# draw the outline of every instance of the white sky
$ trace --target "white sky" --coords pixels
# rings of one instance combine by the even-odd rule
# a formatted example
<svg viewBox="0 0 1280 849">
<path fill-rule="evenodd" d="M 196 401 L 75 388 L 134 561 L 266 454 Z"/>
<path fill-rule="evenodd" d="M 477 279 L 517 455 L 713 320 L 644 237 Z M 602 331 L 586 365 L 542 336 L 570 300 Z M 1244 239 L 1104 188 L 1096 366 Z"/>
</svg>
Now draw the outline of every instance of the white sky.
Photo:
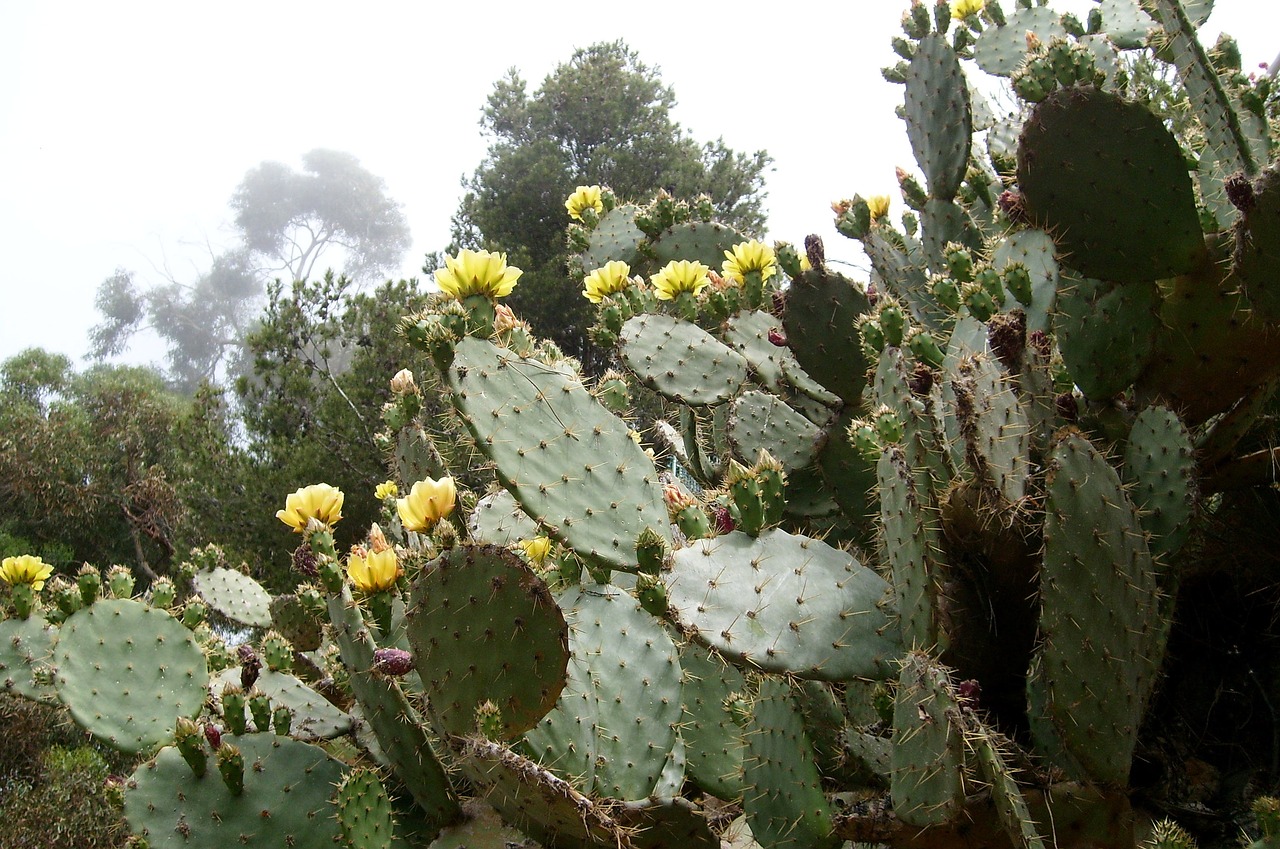
<svg viewBox="0 0 1280 849">
<path fill-rule="evenodd" d="M 654 0 L 641 4 L 530 2 L 434 4 L 402 2 L 181 2 L 0 2 L 0 360 L 34 344 L 83 357 L 89 327 L 100 320 L 92 303 L 98 284 L 118 267 L 133 270 L 143 284 L 161 282 L 162 270 L 191 281 L 231 239 L 228 199 L 247 170 L 269 158 L 300 168 L 300 154 L 319 147 L 348 151 L 386 182 L 390 196 L 402 203 L 415 241 L 398 276 L 419 276 L 423 253 L 443 247 L 460 194 L 459 179 L 473 170 L 486 152 L 477 119 L 494 82 L 515 65 L 533 89 L 576 48 L 621 37 L 677 91 L 676 118 L 702 142 L 720 136 L 736 151 L 767 149 L 776 161 L 767 181 L 771 237 L 799 242 L 810 231 L 824 235 L 829 255 L 854 259 L 857 249 L 833 231 L 829 203 L 838 197 L 895 191 L 894 165 L 914 166 L 901 122 L 892 115 L 903 89 L 883 82 L 878 68 L 895 60 L 888 45 L 908 0 L 760 4 Z M 1280 4 L 1270 0 L 1220 0 L 1206 32 L 1231 31 L 1241 43 L 1246 69 L 1272 60 L 1280 48 Z M 130 358 L 161 358 L 157 348 Z"/>
</svg>

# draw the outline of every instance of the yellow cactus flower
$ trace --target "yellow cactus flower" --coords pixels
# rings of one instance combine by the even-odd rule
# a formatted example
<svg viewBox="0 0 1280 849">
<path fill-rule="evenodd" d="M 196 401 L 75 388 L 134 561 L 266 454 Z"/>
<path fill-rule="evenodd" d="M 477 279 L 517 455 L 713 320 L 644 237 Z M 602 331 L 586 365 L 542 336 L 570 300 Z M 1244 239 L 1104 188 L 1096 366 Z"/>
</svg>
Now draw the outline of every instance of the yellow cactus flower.
<svg viewBox="0 0 1280 849">
<path fill-rule="evenodd" d="M 732 250 L 723 252 L 726 258 L 722 265 L 724 276 L 739 283 L 743 283 L 745 274 L 752 271 L 761 271 L 761 280 L 766 280 L 776 274 L 776 258 L 773 248 L 757 240 L 751 240 L 735 245 Z"/>
<path fill-rule="evenodd" d="M 689 292 L 696 296 L 709 284 L 708 267 L 697 261 L 680 260 L 670 262 L 662 269 L 650 278 L 653 286 L 656 298 L 660 300 L 674 300 L 681 292 Z"/>
<path fill-rule="evenodd" d="M 538 536 L 531 539 L 525 539 L 519 540 L 518 544 L 531 562 L 537 565 L 542 565 L 551 552 L 552 546 L 552 540 L 545 536 Z"/>
<path fill-rule="evenodd" d="M 583 295 L 594 304 L 599 304 L 605 296 L 621 291 L 630 284 L 630 267 L 626 262 L 614 260 L 609 262 L 604 266 L 593 271 L 584 278 L 584 288 Z"/>
<path fill-rule="evenodd" d="M 398 486 L 393 480 L 388 480 L 378 485 L 375 489 L 375 497 L 380 501 L 398 497 Z"/>
<path fill-rule="evenodd" d="M 890 195 L 885 195 L 872 195 L 866 199 L 868 205 L 871 218 L 874 221 L 884 218 L 888 214 L 891 201 Z"/>
<path fill-rule="evenodd" d="M 0 579 L 10 585 L 21 584 L 29 584 L 33 591 L 39 592 L 52 573 L 53 569 L 51 565 L 44 563 L 40 557 L 31 555 L 22 555 L 4 558 L 0 566 Z"/>
<path fill-rule="evenodd" d="M 807 254 L 800 254 L 800 265 L 801 271 L 808 271 L 812 269 L 812 264 L 808 258 Z"/>
<path fill-rule="evenodd" d="M 416 482 L 412 487 L 408 497 L 397 499 L 397 509 L 405 531 L 426 532 L 440 520 L 452 512 L 456 503 L 456 487 L 452 477 L 446 476 L 439 480 L 428 479 Z"/>
<path fill-rule="evenodd" d="M 356 590 L 366 595 L 392 588 L 400 574 L 400 570 L 394 549 L 388 548 L 378 551 L 370 552 L 358 547 L 353 549 L 348 559 L 347 572 L 352 584 Z"/>
<path fill-rule="evenodd" d="M 985 7 L 985 0 L 954 0 L 951 6 L 951 16 L 954 20 L 961 21 L 970 16 L 978 14 Z"/>
<path fill-rule="evenodd" d="M 523 272 L 519 268 L 507 266 L 505 253 L 463 249 L 454 257 L 445 256 L 445 268 L 436 270 L 435 278 L 442 291 L 459 300 L 476 293 L 491 298 L 499 298 L 510 294 Z"/>
<path fill-rule="evenodd" d="M 601 187 L 597 185 L 592 186 L 578 186 L 575 191 L 565 202 L 565 206 L 571 219 L 582 221 L 582 213 L 586 208 L 593 208 L 598 216 L 604 212 Z"/>
<path fill-rule="evenodd" d="M 338 489 L 326 483 L 321 483 L 298 489 L 287 497 L 285 510 L 277 511 L 276 517 L 299 533 L 304 532 L 312 518 L 327 527 L 331 527 L 342 518 L 341 511 L 345 495 Z"/>
</svg>

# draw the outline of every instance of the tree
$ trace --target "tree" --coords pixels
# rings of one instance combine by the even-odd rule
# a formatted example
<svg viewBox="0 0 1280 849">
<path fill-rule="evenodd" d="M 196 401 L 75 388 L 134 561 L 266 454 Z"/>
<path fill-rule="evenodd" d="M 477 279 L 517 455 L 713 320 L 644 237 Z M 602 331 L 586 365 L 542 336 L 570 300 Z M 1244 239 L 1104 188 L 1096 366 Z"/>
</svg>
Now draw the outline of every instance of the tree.
<svg viewBox="0 0 1280 849">
<path fill-rule="evenodd" d="M 146 289 L 139 285 L 132 272 L 120 268 L 100 285 L 95 302 L 104 320 L 90 331 L 90 356 L 99 360 L 123 352 L 136 332 L 149 328 L 167 343 L 168 376 L 174 387 L 190 395 L 204 381 L 216 380 L 228 358 L 241 344 L 263 300 L 267 279 L 283 271 L 292 280 L 310 278 L 322 257 L 344 261 L 348 279 L 364 280 L 398 264 L 410 242 L 409 231 L 399 205 L 387 196 L 385 183 L 362 167 L 354 156 L 342 152 L 318 149 L 303 156 L 303 174 L 277 162 L 264 162 L 247 173 L 230 200 L 241 244 L 219 255 L 211 255 L 210 268 L 191 283 L 168 274 L 166 282 Z"/>
<path fill-rule="evenodd" d="M 287 272 L 288 280 L 310 280 L 320 257 L 335 247 L 346 257 L 340 269 L 350 280 L 364 281 L 396 266 L 412 241 L 400 205 L 388 198 L 384 181 L 364 169 L 353 155 L 339 151 L 316 149 L 302 156 L 302 174 L 279 162 L 264 162 L 247 173 L 232 198 L 236 226 L 248 251 L 271 264 L 267 270 L 274 273 Z"/>
<path fill-rule="evenodd" d="M 129 562 L 149 577 L 170 560 L 176 549 L 175 537 L 184 512 L 174 490 L 180 443 L 174 436 L 187 402 L 167 390 L 159 374 L 152 369 L 100 365 L 76 375 L 68 359 L 33 348 L 7 360 L 0 370 L 0 532 L 32 542 L 37 548 L 56 543 L 68 546 L 75 558 L 102 564 Z"/>
<path fill-rule="evenodd" d="M 674 91 L 621 40 L 580 49 L 554 71 L 531 96 L 516 68 L 496 83 L 482 114 L 481 125 L 491 141 L 487 156 L 465 184 L 466 192 L 453 219 L 453 247 L 487 248 L 508 251 L 508 260 L 526 271 L 509 303 L 540 335 L 548 336 L 594 372 L 605 362 L 586 337 L 592 314 L 564 270 L 566 260 L 564 199 L 580 184 L 607 184 L 622 198 L 641 198 L 662 187 L 679 196 L 710 195 L 720 218 L 751 235 L 763 229 L 764 174 L 772 159 L 762 150 L 749 155 L 734 152 L 721 140 L 699 145 L 670 116 L 676 101 Z"/>
</svg>

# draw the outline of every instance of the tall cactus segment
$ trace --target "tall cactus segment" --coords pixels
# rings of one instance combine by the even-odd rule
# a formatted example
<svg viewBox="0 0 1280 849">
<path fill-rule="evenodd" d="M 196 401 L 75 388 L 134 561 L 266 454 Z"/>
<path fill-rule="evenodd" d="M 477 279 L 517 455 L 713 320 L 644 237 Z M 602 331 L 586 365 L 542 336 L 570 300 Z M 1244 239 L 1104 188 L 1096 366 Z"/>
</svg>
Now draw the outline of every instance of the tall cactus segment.
<svg viewBox="0 0 1280 849">
<path fill-rule="evenodd" d="M 743 778 L 744 752 L 743 734 L 729 707 L 733 700 L 743 698 L 747 690 L 746 679 L 742 672 L 702 646 L 691 642 L 681 647 L 680 658 L 682 673 L 683 713 L 680 734 L 686 744 L 688 777 L 704 790 L 720 798 L 729 800 L 740 799 L 745 789 Z"/>
<path fill-rule="evenodd" d="M 503 739 L 513 740 L 535 725 L 554 705 L 565 682 L 568 648 L 566 622 L 543 581 L 511 550 L 494 546 L 464 546 L 445 552 L 414 582 L 411 608 L 408 612 L 408 634 L 436 728 L 442 734 L 466 735 L 476 729 L 476 710 L 489 700 L 500 710 Z"/>
<path fill-rule="evenodd" d="M 499 479 L 540 526 L 584 558 L 621 571 L 636 571 L 635 541 L 647 527 L 670 539 L 666 512 L 653 463 L 631 437 L 628 425 L 602 407 L 575 376 L 534 360 L 526 360 L 487 341 L 467 337 L 458 343 L 447 376 L 457 407 L 481 451 L 495 463 Z"/>
<path fill-rule="evenodd" d="M 942 578 L 941 539 L 935 522 L 930 522 L 931 504 L 924 502 L 916 488 L 917 480 L 907 463 L 906 455 L 900 446 L 888 446 L 877 464 L 884 555 L 890 566 L 901 623 L 900 629 L 904 646 L 911 648 L 931 648 L 938 645 L 940 636 L 938 625 L 938 597 Z"/>
<path fill-rule="evenodd" d="M 1058 292 L 1054 332 L 1064 362 L 1083 394 L 1090 399 L 1102 400 L 1120 394 L 1139 378 L 1153 354 L 1160 329 L 1160 293 L 1155 281 L 1126 284 L 1109 283 L 1092 278 L 1065 276 Z"/>
<path fill-rule="evenodd" d="M 337 837 L 338 827 L 329 802 L 335 785 L 341 781 L 345 767 L 316 746 L 271 734 L 225 735 L 220 745 L 239 747 L 244 760 L 243 791 L 235 795 L 212 768 L 198 778 L 174 746 L 163 748 L 154 760 L 140 766 L 127 784 L 125 794 L 125 816 L 134 832 L 145 838 L 152 849 L 218 849 L 239 845 L 263 847 L 330 845 Z"/>
<path fill-rule="evenodd" d="M 146 752 L 171 739 L 177 717 L 193 718 L 199 714 L 205 699 L 208 674 L 205 658 L 190 631 L 168 613 L 131 600 L 101 600 L 71 615 L 61 626 L 53 654 L 58 695 L 71 712 L 76 722 L 112 747 L 128 753 Z"/>
<path fill-rule="evenodd" d="M 840 845 L 841 841 L 833 833 L 832 812 L 822 791 L 821 780 L 800 714 L 788 684 L 783 680 L 765 679 L 755 704 L 753 719 L 747 740 L 745 781 L 748 787 L 743 800 L 744 813 L 757 842 L 772 849 L 821 849 Z"/>
<path fill-rule="evenodd" d="M 1018 181 L 1030 220 L 1053 233 L 1067 264 L 1088 276 L 1121 283 L 1136 283 L 1190 272 L 1207 257 L 1191 182 L 1179 144 L 1158 116 L 1139 104 L 1128 102 L 1113 94 L 1091 87 L 1061 88 L 1038 105 L 1024 124 L 1018 151 Z"/>
<path fill-rule="evenodd" d="M 1047 752 L 1063 751 L 1070 760 L 1060 765 L 1080 779 L 1121 786 L 1127 783 L 1137 732 L 1158 672 L 1167 633 L 1162 624 L 1158 579 L 1138 516 L 1118 477 L 1102 455 L 1078 433 L 1067 431 L 1060 436 L 1051 453 L 1045 510 L 1044 559 L 1040 585 L 1040 645 L 1028 684 L 1033 739 Z"/>
<path fill-rule="evenodd" d="M 905 96 L 905 114 L 907 134 L 917 161 L 924 170 L 931 199 L 947 202 L 954 197 L 966 172 L 973 130 L 968 87 L 956 53 L 941 33 L 930 33 L 920 40 L 906 73 Z"/>
<path fill-rule="evenodd" d="M 892 674 L 891 665 L 901 651 L 892 617 L 891 587 L 852 556 L 815 539 L 775 529 L 753 538 L 737 531 L 711 539 L 699 540 L 675 553 L 673 568 L 662 576 L 667 588 L 668 600 L 680 625 L 727 658 L 765 670 L 834 681 L 855 677 L 882 678 Z"/>
<path fill-rule="evenodd" d="M 529 754 L 553 772 L 570 779 L 581 792 L 627 801 L 649 798 L 663 783 L 663 771 L 678 740 L 677 730 L 681 720 L 681 672 L 676 648 L 664 630 L 625 592 L 609 585 L 588 585 L 570 589 L 558 599 L 570 627 L 569 681 L 557 705 L 525 739 Z"/>
<path fill-rule="evenodd" d="M 964 803 L 964 738 L 959 706 L 946 670 L 926 653 L 914 651 L 907 654 L 902 665 L 894 709 L 894 735 L 892 754 L 891 790 L 897 816 L 909 825 L 920 827 L 943 824 L 954 818 Z"/>
</svg>

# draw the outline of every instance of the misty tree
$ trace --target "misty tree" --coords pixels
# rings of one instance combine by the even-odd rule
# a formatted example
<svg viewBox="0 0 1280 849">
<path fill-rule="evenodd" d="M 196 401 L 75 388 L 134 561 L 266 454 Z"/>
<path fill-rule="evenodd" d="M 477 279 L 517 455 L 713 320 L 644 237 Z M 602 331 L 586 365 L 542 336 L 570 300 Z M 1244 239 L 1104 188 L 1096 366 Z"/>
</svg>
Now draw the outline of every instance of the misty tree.
<svg viewBox="0 0 1280 849">
<path fill-rule="evenodd" d="M 247 249 L 267 263 L 267 270 L 292 280 L 311 280 L 320 257 L 335 248 L 346 260 L 340 265 L 330 265 L 353 281 L 365 281 L 396 267 L 410 243 L 410 233 L 399 204 L 388 198 L 384 181 L 367 171 L 353 155 L 339 151 L 316 149 L 302 156 L 302 173 L 278 162 L 267 161 L 248 171 L 231 200 L 236 226 Z"/>
<path fill-rule="evenodd" d="M 363 168 L 355 157 L 342 152 L 318 149 L 304 155 L 302 173 L 276 162 L 265 162 L 248 172 L 230 199 L 240 243 L 233 249 L 212 257 L 209 269 L 190 281 L 166 273 L 166 282 L 149 287 L 141 286 L 131 271 L 119 269 L 99 286 L 95 303 L 104 320 L 90 331 L 90 356 L 100 360 L 123 352 L 137 332 L 151 329 L 167 346 L 167 374 L 174 387 L 189 394 L 202 382 L 221 378 L 220 370 L 241 346 L 265 299 L 266 281 L 283 273 L 291 280 L 305 280 L 317 270 L 321 256 L 343 270 L 349 280 L 367 280 L 399 263 L 411 240 L 400 206 L 387 195 L 385 182 Z"/>
<path fill-rule="evenodd" d="M 486 158 L 464 183 L 466 192 L 453 219 L 453 247 L 486 248 L 507 251 L 509 261 L 526 271 L 508 303 L 542 335 L 548 336 L 594 371 L 604 360 L 586 338 L 592 315 L 576 281 L 567 280 L 564 199 L 580 184 L 607 184 L 622 198 L 640 199 L 663 187 L 678 196 L 710 195 L 720 218 L 753 236 L 763 229 L 764 174 L 772 161 L 765 151 L 746 154 L 733 151 L 721 139 L 699 144 L 670 116 L 676 100 L 674 91 L 621 40 L 578 49 L 567 63 L 559 65 L 532 95 L 515 68 L 495 84 L 480 121 L 491 142 Z"/>
</svg>

